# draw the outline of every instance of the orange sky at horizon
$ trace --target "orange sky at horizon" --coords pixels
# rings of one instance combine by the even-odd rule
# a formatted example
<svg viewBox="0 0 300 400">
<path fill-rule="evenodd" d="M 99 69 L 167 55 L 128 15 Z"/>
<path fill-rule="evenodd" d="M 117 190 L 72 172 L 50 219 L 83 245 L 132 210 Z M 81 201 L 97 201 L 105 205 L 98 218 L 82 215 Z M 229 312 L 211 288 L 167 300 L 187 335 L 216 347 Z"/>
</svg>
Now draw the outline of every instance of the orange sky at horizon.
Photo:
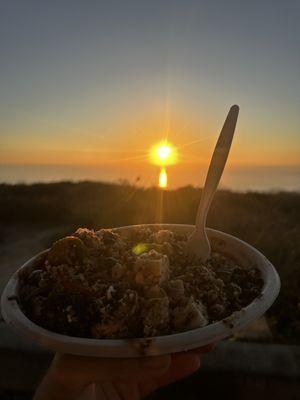
<svg viewBox="0 0 300 400">
<path fill-rule="evenodd" d="M 228 111 L 224 109 L 223 113 L 219 112 L 215 121 L 210 117 L 206 121 L 199 116 L 199 122 L 163 114 L 137 119 L 133 122 L 125 118 L 124 125 L 120 122 L 110 123 L 105 134 L 101 135 L 96 128 L 65 128 L 60 135 L 60 129 L 53 130 L 56 134 L 51 133 L 52 126 L 47 126 L 44 132 L 39 135 L 35 132 L 31 133 L 23 133 L 21 142 L 9 136 L 0 138 L 0 163 L 8 165 L 67 165 L 90 166 L 112 165 L 116 167 L 121 166 L 126 169 L 135 169 L 142 171 L 154 167 L 150 165 L 148 154 L 153 145 L 167 138 L 178 150 L 178 163 L 188 171 L 195 166 L 207 167 L 224 120 Z M 271 139 L 270 134 L 264 135 L 256 134 L 253 141 L 252 129 L 257 129 L 257 126 L 250 127 L 244 115 L 247 111 L 242 109 L 237 126 L 236 131 L 228 161 L 227 168 L 242 166 L 300 166 L 300 153 L 299 138 L 291 136 L 287 142 L 284 136 L 277 135 Z"/>
</svg>

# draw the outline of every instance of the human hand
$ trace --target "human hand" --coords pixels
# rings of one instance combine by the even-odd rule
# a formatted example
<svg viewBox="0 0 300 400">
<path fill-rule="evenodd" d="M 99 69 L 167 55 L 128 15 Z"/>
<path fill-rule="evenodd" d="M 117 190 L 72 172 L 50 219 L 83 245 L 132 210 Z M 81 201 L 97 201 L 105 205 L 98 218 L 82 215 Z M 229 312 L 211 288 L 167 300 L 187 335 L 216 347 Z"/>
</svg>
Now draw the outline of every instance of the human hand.
<svg viewBox="0 0 300 400">
<path fill-rule="evenodd" d="M 96 382 L 94 396 L 94 400 L 139 400 L 161 387 L 165 386 L 189 375 L 196 371 L 200 365 L 200 354 L 211 350 L 211 346 L 206 346 L 192 351 L 170 355 L 127 359 L 123 359 L 84 357 L 64 354 L 55 356 L 51 366 L 35 395 L 34 400 L 74 400 L 83 398 L 86 388 Z"/>
</svg>

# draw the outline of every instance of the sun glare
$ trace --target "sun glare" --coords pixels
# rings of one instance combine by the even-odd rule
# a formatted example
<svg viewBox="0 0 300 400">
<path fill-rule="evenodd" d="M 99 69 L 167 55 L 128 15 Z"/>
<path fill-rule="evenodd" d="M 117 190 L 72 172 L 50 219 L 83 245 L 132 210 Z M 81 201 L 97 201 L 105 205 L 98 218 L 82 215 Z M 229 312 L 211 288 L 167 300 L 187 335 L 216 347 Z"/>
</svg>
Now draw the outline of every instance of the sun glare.
<svg viewBox="0 0 300 400">
<path fill-rule="evenodd" d="M 150 159 L 151 163 L 156 165 L 163 166 L 172 165 L 176 163 L 177 161 L 177 151 L 175 147 L 170 143 L 166 141 L 165 142 L 161 142 L 152 147 L 150 151 Z"/>
</svg>

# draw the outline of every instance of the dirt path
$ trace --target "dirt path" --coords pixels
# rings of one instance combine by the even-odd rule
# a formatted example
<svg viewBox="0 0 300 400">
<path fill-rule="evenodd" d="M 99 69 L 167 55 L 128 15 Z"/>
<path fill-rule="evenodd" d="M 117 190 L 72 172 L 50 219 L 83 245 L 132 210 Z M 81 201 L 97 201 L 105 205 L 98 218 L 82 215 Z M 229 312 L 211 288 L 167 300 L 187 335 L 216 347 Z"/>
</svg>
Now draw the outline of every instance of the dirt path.
<svg viewBox="0 0 300 400">
<path fill-rule="evenodd" d="M 35 227 L 30 227 L 23 225 L 13 226 L 5 227 L 1 226 L 0 251 L 0 293 L 1 293 L 7 281 L 13 272 L 23 264 L 27 260 L 35 254 L 48 247 L 52 241 L 61 235 L 61 232 L 66 232 L 66 227 L 59 226 L 46 229 L 47 228 Z"/>
</svg>

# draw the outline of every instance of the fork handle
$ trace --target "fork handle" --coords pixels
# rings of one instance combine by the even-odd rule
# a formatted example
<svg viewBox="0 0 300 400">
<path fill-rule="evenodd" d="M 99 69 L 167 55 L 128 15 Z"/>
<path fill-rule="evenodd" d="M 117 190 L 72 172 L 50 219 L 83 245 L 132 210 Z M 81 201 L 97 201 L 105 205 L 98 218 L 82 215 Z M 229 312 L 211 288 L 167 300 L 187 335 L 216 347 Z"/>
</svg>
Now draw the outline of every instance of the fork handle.
<svg viewBox="0 0 300 400">
<path fill-rule="evenodd" d="M 201 229 L 201 227 L 205 227 L 206 223 L 207 214 L 211 203 L 218 186 L 221 177 L 227 160 L 231 145 L 235 129 L 239 111 L 239 107 L 235 105 L 230 108 L 214 150 L 210 164 L 201 198 L 197 213 L 196 222 L 196 230 Z"/>
</svg>

